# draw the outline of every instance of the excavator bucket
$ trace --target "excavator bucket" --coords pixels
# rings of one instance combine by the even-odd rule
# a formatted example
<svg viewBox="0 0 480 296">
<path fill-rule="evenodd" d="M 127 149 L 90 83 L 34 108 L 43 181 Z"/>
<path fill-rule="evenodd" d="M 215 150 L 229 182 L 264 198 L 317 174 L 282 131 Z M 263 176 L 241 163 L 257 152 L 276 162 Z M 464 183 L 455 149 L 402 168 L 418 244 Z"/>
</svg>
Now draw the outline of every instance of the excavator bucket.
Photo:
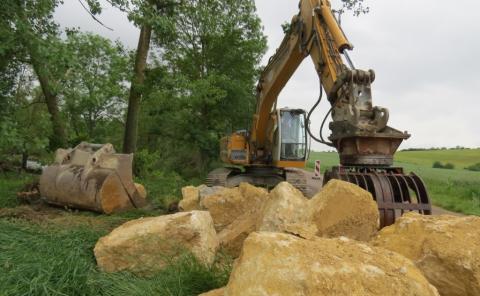
<svg viewBox="0 0 480 296">
<path fill-rule="evenodd" d="M 55 162 L 44 169 L 40 179 L 40 194 L 47 203 L 60 206 L 93 211 L 108 214 L 119 212 L 135 208 L 141 208 L 147 205 L 145 188 L 141 185 L 133 182 L 132 170 L 133 154 L 116 154 L 112 144 L 98 144 L 82 143 L 73 149 L 58 149 L 55 156 Z"/>
</svg>

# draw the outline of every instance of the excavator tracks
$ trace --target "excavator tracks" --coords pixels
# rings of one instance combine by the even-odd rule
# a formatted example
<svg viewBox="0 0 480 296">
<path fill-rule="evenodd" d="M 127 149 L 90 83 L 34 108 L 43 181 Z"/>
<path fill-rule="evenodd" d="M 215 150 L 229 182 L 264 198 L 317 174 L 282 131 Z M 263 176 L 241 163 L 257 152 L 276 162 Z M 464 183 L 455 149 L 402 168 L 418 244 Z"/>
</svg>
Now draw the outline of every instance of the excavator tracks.
<svg viewBox="0 0 480 296">
<path fill-rule="evenodd" d="M 211 187 L 215 186 L 234 187 L 238 186 L 241 182 L 246 182 L 256 186 L 262 186 L 272 190 L 278 183 L 286 180 L 305 195 L 309 194 L 305 175 L 303 171 L 297 169 L 291 168 L 285 170 L 261 167 L 262 168 L 251 168 L 244 172 L 236 168 L 218 168 L 209 173 L 205 182 L 207 186 Z"/>
<path fill-rule="evenodd" d="M 397 218 L 407 212 L 415 211 L 425 215 L 431 215 L 432 208 L 425 184 L 418 176 L 413 173 L 405 175 L 402 168 L 376 168 L 342 167 L 335 167 L 330 171 L 326 171 L 324 179 L 324 186 L 330 179 L 338 179 L 352 183 L 370 192 L 378 205 L 380 216 L 380 222 L 382 228 L 393 224 Z"/>
</svg>

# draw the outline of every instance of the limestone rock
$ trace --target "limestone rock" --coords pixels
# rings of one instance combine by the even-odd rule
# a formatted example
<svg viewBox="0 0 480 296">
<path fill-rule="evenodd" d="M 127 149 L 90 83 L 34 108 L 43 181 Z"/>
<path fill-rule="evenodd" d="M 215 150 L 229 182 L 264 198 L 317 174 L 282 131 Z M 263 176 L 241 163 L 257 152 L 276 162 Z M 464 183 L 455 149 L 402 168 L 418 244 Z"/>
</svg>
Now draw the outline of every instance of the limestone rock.
<svg viewBox="0 0 480 296">
<path fill-rule="evenodd" d="M 219 289 L 213 290 L 206 293 L 203 293 L 198 296 L 224 296 L 224 294 L 225 288 L 221 288 Z"/>
<path fill-rule="evenodd" d="M 335 239 L 317 238 L 313 240 L 305 240 L 288 234 L 260 232 L 251 234 L 245 241 L 241 255 L 235 264 L 228 284 L 224 296 L 257 295 L 295 296 L 312 295 L 393 295 L 438 295 L 436 289 L 430 285 L 422 274 L 411 261 L 400 255 L 380 248 L 371 247 L 356 241 L 345 238 Z"/>
<path fill-rule="evenodd" d="M 197 187 L 199 191 L 200 196 L 200 200 L 201 200 L 208 196 L 213 195 L 219 192 L 224 189 L 226 187 L 218 186 L 209 187 L 205 185 L 200 185 L 202 186 Z"/>
<path fill-rule="evenodd" d="M 311 211 L 308 205 L 308 199 L 297 189 L 287 182 L 282 182 L 275 187 L 270 193 L 268 201 L 266 202 L 259 228 L 260 231 L 283 232 L 289 227 L 294 224 L 309 224 L 311 219 Z"/>
<path fill-rule="evenodd" d="M 200 203 L 202 209 L 208 210 L 212 216 L 216 231 L 220 232 L 238 218 L 247 213 L 259 213 L 268 197 L 268 191 L 262 188 L 258 188 L 247 183 L 242 183 L 239 187 L 233 188 L 226 188 L 202 199 Z"/>
<path fill-rule="evenodd" d="M 219 243 L 222 248 L 226 253 L 236 259 L 240 254 L 243 244 L 244 240 L 248 237 L 248 235 L 256 230 L 257 221 L 258 215 L 247 213 L 238 218 L 233 222 L 221 231 L 218 235 Z"/>
<path fill-rule="evenodd" d="M 199 210 L 200 208 L 200 195 L 199 190 L 197 187 L 191 186 L 186 186 L 188 187 L 183 187 L 181 190 L 183 199 L 180 201 L 178 207 L 180 211 L 186 211 L 186 212 L 194 210 Z"/>
<path fill-rule="evenodd" d="M 373 244 L 399 253 L 412 260 L 432 284 L 436 286 L 441 295 L 480 295 L 480 217 L 432 216 L 425 216 L 415 213 L 409 213 L 398 219 L 394 225 L 385 228 L 380 231 Z"/>
<path fill-rule="evenodd" d="M 318 229 L 318 235 L 325 237 L 338 237 L 343 236 L 362 241 L 369 241 L 377 232 L 379 228 L 379 213 L 377 205 L 370 193 L 355 185 L 350 183 L 338 180 L 331 180 L 321 191 L 310 200 L 310 206 L 313 210 L 313 221 L 316 225 Z"/>
<path fill-rule="evenodd" d="M 299 223 L 297 224 L 287 224 L 285 227 L 284 232 L 290 234 L 294 235 L 301 238 L 308 239 L 313 239 L 317 237 L 316 235 L 318 231 L 318 230 L 315 224 L 307 223 Z"/>
<path fill-rule="evenodd" d="M 142 275 L 148 275 L 159 270 L 185 251 L 189 251 L 205 264 L 212 264 L 218 247 L 218 241 L 211 216 L 208 212 L 200 211 L 194 211 L 150 218 L 144 218 L 130 221 L 113 230 L 110 234 L 100 239 L 95 246 L 94 253 L 100 269 L 106 272 L 128 271 Z"/>
</svg>

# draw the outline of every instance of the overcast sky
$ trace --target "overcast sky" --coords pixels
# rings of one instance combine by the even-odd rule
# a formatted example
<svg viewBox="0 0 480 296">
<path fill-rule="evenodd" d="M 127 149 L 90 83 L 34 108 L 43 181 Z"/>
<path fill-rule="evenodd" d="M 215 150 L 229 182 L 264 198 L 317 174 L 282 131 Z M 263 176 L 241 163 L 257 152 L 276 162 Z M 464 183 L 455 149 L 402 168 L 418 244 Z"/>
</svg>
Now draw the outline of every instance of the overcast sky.
<svg viewBox="0 0 480 296">
<path fill-rule="evenodd" d="M 412 138 L 402 144 L 402 148 L 455 146 L 480 147 L 480 38 L 480 22 L 477 21 L 480 13 L 480 0 L 457 0 L 453 2 L 445 0 L 366 0 L 371 9 L 369 14 L 358 17 L 344 14 L 342 26 L 355 48 L 351 55 L 357 68 L 375 70 L 377 78 L 373 85 L 373 103 L 390 109 L 390 126 L 412 134 Z M 114 40 L 118 39 L 128 47 L 135 48 L 138 38 L 138 29 L 131 25 L 121 12 L 104 4 L 104 13 L 98 18 L 115 31 L 107 30 L 91 19 L 76 0 L 65 0 L 65 4 L 56 11 L 56 19 L 63 27 L 79 27 L 85 31 L 92 31 Z M 258 12 L 264 26 L 264 32 L 268 39 L 269 50 L 263 60 L 264 65 L 283 39 L 281 24 L 290 20 L 298 11 L 298 0 L 256 0 Z M 317 99 L 319 92 L 318 79 L 311 60 L 305 60 L 280 95 L 279 105 L 309 110 Z M 329 107 L 325 101 L 313 118 L 312 127 L 317 129 Z M 315 150 L 327 148 L 315 144 Z M 328 127 L 324 134 L 329 133 Z M 334 5 L 339 3 L 333 0 Z"/>
</svg>

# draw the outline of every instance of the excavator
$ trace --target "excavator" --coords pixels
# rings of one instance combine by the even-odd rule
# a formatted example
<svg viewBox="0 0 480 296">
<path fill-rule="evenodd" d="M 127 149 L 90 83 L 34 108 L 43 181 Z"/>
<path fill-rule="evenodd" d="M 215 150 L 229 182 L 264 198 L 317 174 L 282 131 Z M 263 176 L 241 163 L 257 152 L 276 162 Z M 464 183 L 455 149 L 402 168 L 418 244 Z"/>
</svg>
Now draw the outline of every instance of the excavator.
<svg viewBox="0 0 480 296">
<path fill-rule="evenodd" d="M 245 182 L 260 186 L 272 187 L 283 181 L 288 181 L 302 192 L 307 193 L 306 176 L 301 169 L 306 166 L 309 136 L 317 142 L 336 148 L 341 164 L 325 172 L 323 185 L 332 179 L 340 179 L 357 185 L 370 192 L 378 205 L 382 227 L 393 224 L 396 218 L 407 212 L 414 211 L 427 215 L 431 214 L 431 205 L 424 181 L 414 173 L 405 174 L 403 168 L 393 166 L 394 154 L 404 140 L 408 139 L 411 135 L 388 126 L 389 110 L 382 107 L 374 106 L 372 102 L 372 84 L 375 79 L 374 71 L 356 69 L 347 51 L 354 50 L 338 22 L 329 0 L 300 0 L 299 13 L 293 17 L 290 27 L 276 53 L 271 57 L 258 82 L 256 110 L 250 130 L 238 131 L 220 140 L 220 158 L 227 165 L 211 172 L 207 178 L 206 185 L 233 187 Z M 298 67 L 309 56 L 312 60 L 321 83 L 319 99 L 308 113 L 300 109 L 276 108 L 278 96 Z M 324 90 L 331 107 L 322 123 L 319 136 L 315 136 L 310 129 L 310 117 L 322 99 Z M 327 140 L 323 137 L 322 130 L 330 114 L 333 121 L 328 125 L 331 133 Z"/>
</svg>

